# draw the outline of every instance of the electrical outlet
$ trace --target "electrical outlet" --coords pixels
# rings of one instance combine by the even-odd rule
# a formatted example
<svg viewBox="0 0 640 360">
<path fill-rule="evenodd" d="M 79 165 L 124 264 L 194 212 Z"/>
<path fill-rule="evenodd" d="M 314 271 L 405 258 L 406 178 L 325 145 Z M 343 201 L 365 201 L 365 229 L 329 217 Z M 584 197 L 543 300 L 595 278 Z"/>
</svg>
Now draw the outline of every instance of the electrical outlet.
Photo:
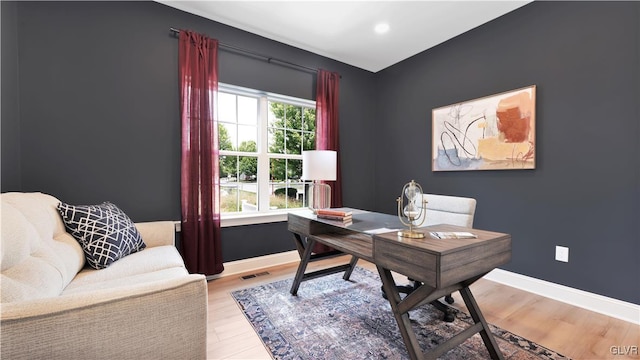
<svg viewBox="0 0 640 360">
<path fill-rule="evenodd" d="M 568 262 L 569 258 L 569 248 L 567 247 L 560 246 L 556 246 L 555 256 L 555 260 L 564 262 Z"/>
</svg>

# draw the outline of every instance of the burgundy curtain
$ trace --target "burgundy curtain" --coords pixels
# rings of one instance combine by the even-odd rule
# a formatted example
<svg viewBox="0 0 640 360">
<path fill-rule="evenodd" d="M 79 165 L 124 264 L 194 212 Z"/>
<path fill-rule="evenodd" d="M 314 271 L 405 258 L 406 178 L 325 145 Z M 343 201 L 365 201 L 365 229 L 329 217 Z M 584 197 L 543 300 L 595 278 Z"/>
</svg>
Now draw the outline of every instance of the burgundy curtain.
<svg viewBox="0 0 640 360">
<path fill-rule="evenodd" d="M 218 137 L 214 105 L 218 87 L 217 60 L 218 42 L 203 35 L 181 29 L 179 37 L 179 61 L 181 121 L 182 127 L 181 180 L 181 252 L 189 272 L 213 275 L 223 271 L 220 228 Z"/>
<path fill-rule="evenodd" d="M 339 121 L 338 117 L 339 109 L 339 84 L 340 74 L 319 69 L 317 77 L 316 102 L 316 150 L 333 150 L 337 152 L 337 174 L 336 181 L 330 181 L 326 182 L 331 186 L 331 207 L 343 207 L 342 198 L 341 173 L 339 141 Z"/>
<path fill-rule="evenodd" d="M 339 139 L 338 102 L 339 104 L 339 84 L 340 74 L 319 69 L 317 77 L 316 100 L 316 150 L 333 150 L 337 152 L 337 166 L 336 181 L 326 181 L 331 187 L 331 207 L 342 207 L 341 166 L 340 158 Z M 314 247 L 313 252 L 318 254 L 328 252 L 334 250 L 331 247 L 317 243 Z"/>
</svg>

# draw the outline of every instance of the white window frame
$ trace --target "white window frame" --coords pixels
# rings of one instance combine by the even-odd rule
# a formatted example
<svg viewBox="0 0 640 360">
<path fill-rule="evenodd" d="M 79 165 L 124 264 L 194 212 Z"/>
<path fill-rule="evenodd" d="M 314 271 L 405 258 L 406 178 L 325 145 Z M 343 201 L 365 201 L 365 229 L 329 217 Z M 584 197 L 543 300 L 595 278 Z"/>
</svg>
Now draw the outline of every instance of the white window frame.
<svg viewBox="0 0 640 360">
<path fill-rule="evenodd" d="M 258 156 L 258 197 L 259 210 L 256 212 L 244 213 L 240 212 L 234 213 L 221 213 L 221 226 L 225 227 L 256 224 L 286 221 L 288 213 L 292 211 L 298 211 L 305 208 L 296 208 L 273 210 L 263 209 L 268 206 L 259 206 L 262 204 L 269 204 L 270 199 L 269 184 L 270 175 L 269 172 L 269 160 L 275 156 L 268 152 L 268 101 L 285 103 L 297 106 L 301 106 L 315 108 L 316 102 L 314 101 L 266 92 L 223 83 L 218 83 L 218 92 L 222 92 L 231 93 L 235 95 L 257 97 L 259 105 L 258 120 L 258 130 L 257 153 L 249 153 Z M 302 155 L 292 154 L 278 154 L 274 157 L 285 159 L 298 159 L 302 160 Z M 229 152 L 228 155 L 239 155 L 235 152 Z M 241 156 L 248 153 L 242 153 Z"/>
</svg>

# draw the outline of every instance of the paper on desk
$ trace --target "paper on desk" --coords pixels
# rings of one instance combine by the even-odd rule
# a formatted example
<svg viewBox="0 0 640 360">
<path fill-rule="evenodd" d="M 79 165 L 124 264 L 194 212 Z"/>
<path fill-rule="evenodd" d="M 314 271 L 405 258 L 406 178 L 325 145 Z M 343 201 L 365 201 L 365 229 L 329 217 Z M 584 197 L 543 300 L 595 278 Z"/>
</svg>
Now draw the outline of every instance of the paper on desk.
<svg viewBox="0 0 640 360">
<path fill-rule="evenodd" d="M 461 239 L 476 238 L 478 237 L 474 234 L 469 232 L 430 232 L 430 236 L 440 239 Z"/>
<path fill-rule="evenodd" d="M 390 232 L 396 231 L 399 229 L 392 229 L 384 227 L 382 228 L 380 228 L 363 231 L 366 233 L 371 234 L 378 234 Z"/>
</svg>

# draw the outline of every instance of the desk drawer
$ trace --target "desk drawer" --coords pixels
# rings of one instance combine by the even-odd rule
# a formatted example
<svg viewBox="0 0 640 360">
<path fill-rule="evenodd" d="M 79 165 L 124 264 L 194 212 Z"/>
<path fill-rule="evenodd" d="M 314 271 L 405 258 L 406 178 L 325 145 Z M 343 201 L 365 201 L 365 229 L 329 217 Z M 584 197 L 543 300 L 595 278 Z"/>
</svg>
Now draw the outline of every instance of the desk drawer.
<svg viewBox="0 0 640 360">
<path fill-rule="evenodd" d="M 468 247 L 459 251 L 451 252 L 440 256 L 440 278 L 438 282 L 440 286 L 447 286 L 488 272 L 497 267 L 510 261 L 511 257 L 511 238 L 505 237 L 486 242 L 479 246 Z"/>
<path fill-rule="evenodd" d="M 392 271 L 405 275 L 414 280 L 423 282 L 427 285 L 433 287 L 437 287 L 437 277 L 438 261 L 437 257 L 433 254 L 421 251 L 418 249 L 408 247 L 400 246 L 391 242 L 383 241 L 376 241 L 374 244 L 374 262 Z"/>
<path fill-rule="evenodd" d="M 335 249 L 368 261 L 373 262 L 372 240 L 370 235 L 360 233 L 344 232 L 337 232 L 335 233 L 321 234 L 308 236 L 312 239 Z"/>
<path fill-rule="evenodd" d="M 335 227 L 330 225 L 319 222 L 306 217 L 289 214 L 288 217 L 288 230 L 291 232 L 303 235 L 304 236 L 320 234 L 328 233 L 334 231 L 335 231 Z"/>
<path fill-rule="evenodd" d="M 413 279 L 424 282 L 427 286 L 441 288 L 456 284 L 483 274 L 509 261 L 511 257 L 511 235 L 482 230 L 457 227 L 450 225 L 437 225 L 419 230 L 428 234 L 423 238 L 415 239 L 402 237 L 393 232 L 375 235 L 373 239 L 375 263 L 388 269 L 408 276 Z M 428 231 L 465 231 L 472 232 L 478 237 L 469 239 L 437 239 L 430 236 Z"/>
</svg>

